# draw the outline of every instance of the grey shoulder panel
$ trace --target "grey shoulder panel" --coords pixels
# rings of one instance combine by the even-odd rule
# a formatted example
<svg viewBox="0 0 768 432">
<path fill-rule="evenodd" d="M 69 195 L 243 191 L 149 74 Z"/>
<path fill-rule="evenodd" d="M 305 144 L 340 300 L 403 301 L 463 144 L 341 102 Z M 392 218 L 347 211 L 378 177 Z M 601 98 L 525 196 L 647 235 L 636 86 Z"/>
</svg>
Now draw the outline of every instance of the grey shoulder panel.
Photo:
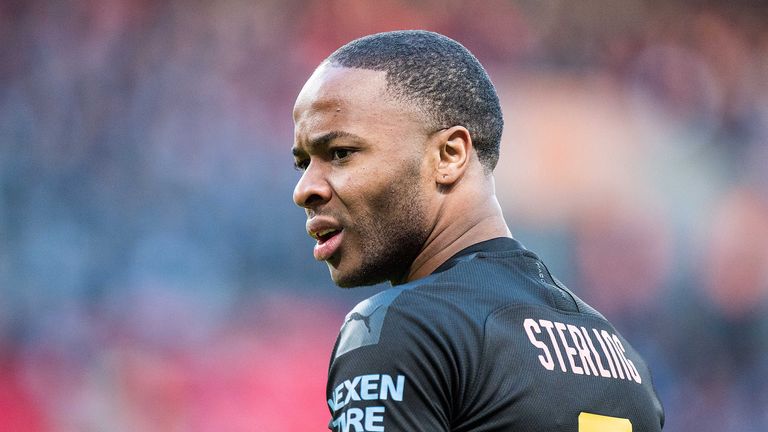
<svg viewBox="0 0 768 432">
<path fill-rule="evenodd" d="M 337 357 L 360 347 L 378 343 L 384 321 L 390 304 L 402 293 L 402 289 L 391 288 L 359 303 L 351 312 L 346 315 L 344 323 L 341 328 L 339 338 L 339 343 L 335 355 Z"/>
<path fill-rule="evenodd" d="M 340 329 L 339 340 L 334 359 L 344 354 L 361 347 L 378 344 L 386 315 L 390 306 L 401 293 L 432 280 L 434 276 L 429 276 L 414 283 L 410 283 L 391 288 L 381 292 L 361 302 L 346 315 L 344 323 Z"/>
</svg>

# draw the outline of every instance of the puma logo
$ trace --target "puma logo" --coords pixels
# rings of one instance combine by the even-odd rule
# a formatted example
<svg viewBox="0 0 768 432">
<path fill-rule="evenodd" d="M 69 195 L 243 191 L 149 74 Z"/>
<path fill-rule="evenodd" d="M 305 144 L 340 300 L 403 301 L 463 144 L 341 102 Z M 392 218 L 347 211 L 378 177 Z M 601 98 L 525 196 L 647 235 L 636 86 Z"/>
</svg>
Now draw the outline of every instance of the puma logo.
<svg viewBox="0 0 768 432">
<path fill-rule="evenodd" d="M 374 309 L 367 315 L 363 315 L 357 312 L 353 312 L 344 324 L 348 323 L 353 320 L 358 321 L 362 321 L 365 325 L 369 333 L 371 332 L 370 323 L 370 317 L 383 305 L 379 305 Z"/>
</svg>

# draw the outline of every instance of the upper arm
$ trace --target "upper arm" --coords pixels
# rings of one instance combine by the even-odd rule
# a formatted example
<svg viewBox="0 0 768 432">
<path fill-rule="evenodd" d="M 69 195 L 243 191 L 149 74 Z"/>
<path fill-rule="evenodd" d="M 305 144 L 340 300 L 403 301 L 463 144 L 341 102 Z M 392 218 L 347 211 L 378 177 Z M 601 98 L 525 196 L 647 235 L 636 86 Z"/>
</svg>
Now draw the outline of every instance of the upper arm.
<svg viewBox="0 0 768 432">
<path fill-rule="evenodd" d="M 328 427 L 334 431 L 412 431 L 416 430 L 447 431 L 450 423 L 452 379 L 450 353 L 440 347 L 441 336 L 435 333 L 433 326 L 415 314 L 385 305 L 367 304 L 363 302 L 349 314 L 343 327 L 331 363 L 326 394 L 332 419 Z"/>
</svg>

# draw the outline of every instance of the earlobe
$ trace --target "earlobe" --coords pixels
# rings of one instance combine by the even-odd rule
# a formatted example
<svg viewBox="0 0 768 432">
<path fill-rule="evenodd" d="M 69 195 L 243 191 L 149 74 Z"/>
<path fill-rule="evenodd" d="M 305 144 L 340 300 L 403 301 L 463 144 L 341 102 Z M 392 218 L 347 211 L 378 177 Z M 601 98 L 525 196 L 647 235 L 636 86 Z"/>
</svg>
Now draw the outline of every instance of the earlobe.
<svg viewBox="0 0 768 432">
<path fill-rule="evenodd" d="M 444 186 L 450 186 L 460 179 L 468 167 L 469 160 L 472 149 L 472 144 L 471 137 L 468 130 L 462 126 L 455 126 L 450 128 L 440 131 L 437 137 L 438 141 L 439 154 L 439 158 L 437 166 L 436 179 L 437 183 Z"/>
</svg>

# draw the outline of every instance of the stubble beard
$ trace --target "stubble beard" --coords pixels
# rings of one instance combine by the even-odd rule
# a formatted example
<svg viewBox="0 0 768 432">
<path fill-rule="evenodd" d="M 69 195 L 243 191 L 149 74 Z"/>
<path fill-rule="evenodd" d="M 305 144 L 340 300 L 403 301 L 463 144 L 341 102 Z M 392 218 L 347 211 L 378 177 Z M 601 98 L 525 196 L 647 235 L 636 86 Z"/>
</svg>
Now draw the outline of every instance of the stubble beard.
<svg viewBox="0 0 768 432">
<path fill-rule="evenodd" d="M 346 275 L 340 275 L 335 284 L 343 288 L 372 285 L 390 280 L 393 284 L 403 282 L 407 276 L 412 264 L 421 251 L 429 234 L 425 207 L 424 192 L 419 181 L 418 165 L 405 168 L 405 173 L 389 188 L 373 199 L 370 213 L 360 216 L 355 222 L 357 233 L 360 237 L 361 263 L 358 268 Z"/>
</svg>

